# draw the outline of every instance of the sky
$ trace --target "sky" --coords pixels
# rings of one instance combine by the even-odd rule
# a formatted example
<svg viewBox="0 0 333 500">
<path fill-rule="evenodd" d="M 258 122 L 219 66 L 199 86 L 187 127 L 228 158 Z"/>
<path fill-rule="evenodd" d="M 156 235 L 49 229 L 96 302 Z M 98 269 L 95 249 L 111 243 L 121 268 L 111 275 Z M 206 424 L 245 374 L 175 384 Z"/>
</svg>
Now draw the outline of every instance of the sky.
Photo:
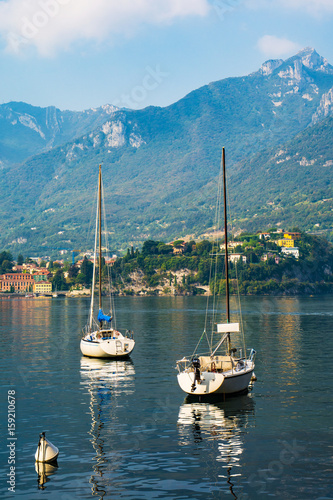
<svg viewBox="0 0 333 500">
<path fill-rule="evenodd" d="M 150 105 L 166 106 L 175 102 L 193 90 L 214 81 L 229 77 L 242 76 L 258 70 L 264 61 L 276 58 L 286 59 L 305 47 L 312 47 L 333 65 L 333 0 L 0 0 L 0 102 L 21 101 L 37 106 L 55 106 L 62 110 L 83 110 L 108 104 L 135 109 L 140 109 Z"/>
</svg>

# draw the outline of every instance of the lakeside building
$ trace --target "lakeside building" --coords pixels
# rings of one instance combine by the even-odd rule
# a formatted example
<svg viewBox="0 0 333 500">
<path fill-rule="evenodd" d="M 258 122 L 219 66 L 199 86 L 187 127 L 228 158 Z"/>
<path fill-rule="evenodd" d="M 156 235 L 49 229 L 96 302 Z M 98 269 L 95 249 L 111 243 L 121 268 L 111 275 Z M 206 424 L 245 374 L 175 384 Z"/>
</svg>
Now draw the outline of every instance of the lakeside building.
<svg viewBox="0 0 333 500">
<path fill-rule="evenodd" d="M 34 271 L 33 277 L 36 282 L 43 281 L 48 281 L 48 279 L 53 275 L 46 269 L 41 269 L 35 272 Z"/>
<path fill-rule="evenodd" d="M 0 276 L 0 291 L 5 292 L 10 292 L 13 288 L 15 292 L 22 292 L 33 291 L 33 286 L 34 288 L 35 281 L 32 276 L 28 273 L 7 273 Z"/>
<path fill-rule="evenodd" d="M 53 293 L 52 292 L 52 283 L 50 282 L 45 281 L 41 281 L 39 282 L 35 282 L 33 289 L 34 293 L 39 294 Z"/>
</svg>

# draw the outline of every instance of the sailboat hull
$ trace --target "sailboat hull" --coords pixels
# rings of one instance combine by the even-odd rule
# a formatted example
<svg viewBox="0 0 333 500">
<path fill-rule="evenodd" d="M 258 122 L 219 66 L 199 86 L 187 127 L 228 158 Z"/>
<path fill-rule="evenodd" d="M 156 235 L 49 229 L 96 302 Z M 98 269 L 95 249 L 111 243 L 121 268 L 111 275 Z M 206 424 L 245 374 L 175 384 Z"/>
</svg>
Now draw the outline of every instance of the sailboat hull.
<svg viewBox="0 0 333 500">
<path fill-rule="evenodd" d="M 115 358 L 126 357 L 130 355 L 134 348 L 135 343 L 133 339 L 130 339 L 124 336 L 121 340 L 117 339 L 93 340 L 81 339 L 80 347 L 82 354 L 89 357 L 100 358 Z"/>
<path fill-rule="evenodd" d="M 253 366 L 249 366 L 244 370 L 237 372 L 233 371 L 221 373 L 207 371 L 201 372 L 200 381 L 195 381 L 195 376 L 194 371 L 185 371 L 181 372 L 177 375 L 178 383 L 182 390 L 188 394 L 199 396 L 213 394 L 234 394 L 243 392 L 248 389 L 254 369 L 254 364 Z"/>
</svg>

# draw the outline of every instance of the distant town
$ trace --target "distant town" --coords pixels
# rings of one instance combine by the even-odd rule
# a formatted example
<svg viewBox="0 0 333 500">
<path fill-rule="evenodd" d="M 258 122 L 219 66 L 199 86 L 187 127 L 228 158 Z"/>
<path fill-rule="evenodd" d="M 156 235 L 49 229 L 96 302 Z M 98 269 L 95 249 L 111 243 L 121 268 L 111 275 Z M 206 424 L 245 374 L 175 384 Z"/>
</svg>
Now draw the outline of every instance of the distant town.
<svg viewBox="0 0 333 500">
<path fill-rule="evenodd" d="M 231 292 L 236 293 L 234 286 L 236 276 L 241 294 L 300 294 L 333 293 L 333 245 L 322 237 L 311 235 L 297 231 L 285 231 L 273 228 L 267 231 L 254 234 L 241 234 L 236 239 L 228 241 L 228 259 L 230 263 Z M 112 278 L 112 288 L 115 294 L 124 295 L 157 295 L 206 294 L 213 293 L 213 287 L 209 280 L 209 264 L 212 253 L 217 252 L 223 266 L 225 246 L 222 238 L 217 249 L 212 242 L 207 239 L 196 241 L 179 239 L 167 244 L 161 241 L 147 240 L 140 251 L 131 247 L 123 257 L 102 257 L 102 275 L 103 287 L 107 289 L 108 273 Z M 25 258 L 20 254 L 15 261 L 9 251 L 2 251 L 0 255 L 0 294 L 15 294 L 39 297 L 55 297 L 59 294 L 73 296 L 89 294 L 92 280 L 94 258 L 92 252 L 80 253 L 72 252 L 72 260 L 48 260 L 40 258 Z M 218 293 L 223 293 L 225 287 L 223 269 L 217 277 L 218 282 Z"/>
</svg>

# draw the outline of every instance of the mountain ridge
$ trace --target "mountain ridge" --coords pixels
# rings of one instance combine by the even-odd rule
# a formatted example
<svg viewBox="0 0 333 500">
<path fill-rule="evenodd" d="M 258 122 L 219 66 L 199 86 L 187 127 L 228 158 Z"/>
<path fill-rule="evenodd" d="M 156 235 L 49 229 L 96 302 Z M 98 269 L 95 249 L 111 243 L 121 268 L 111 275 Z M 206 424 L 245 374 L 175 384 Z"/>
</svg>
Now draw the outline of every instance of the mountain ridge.
<svg viewBox="0 0 333 500">
<path fill-rule="evenodd" d="M 304 50 L 283 62 L 264 63 L 258 71 L 243 77 L 233 77 L 211 83 L 193 91 L 178 101 L 164 108 L 151 106 L 140 110 L 121 109 L 108 106 L 67 115 L 57 114 L 57 109 L 50 114 L 51 131 L 55 136 L 53 148 L 47 150 L 42 140 L 35 146 L 41 149 L 37 155 L 31 155 L 22 162 L 3 161 L 0 166 L 1 186 L 0 194 L 12 211 L 11 228 L 6 223 L 4 232 L 0 239 L 2 246 L 36 252 L 44 248 L 76 248 L 84 245 L 81 233 L 85 232 L 87 224 L 82 214 L 91 210 L 91 185 L 95 184 L 96 165 L 102 162 L 109 207 L 111 229 L 115 246 L 140 245 L 145 238 L 152 237 L 169 240 L 177 236 L 202 233 L 213 224 L 213 206 L 222 145 L 226 147 L 229 173 L 231 185 L 241 193 L 247 210 L 254 193 L 248 196 L 246 185 L 257 186 L 256 170 L 264 171 L 257 154 L 269 148 L 273 149 L 329 117 L 333 109 L 333 67 L 312 49 Z M 251 225 L 245 215 L 237 210 L 237 220 L 242 230 Z M 6 209 L 0 210 L 0 220 L 6 221 Z M 30 123 L 29 134 L 39 134 Z M 56 125 L 61 120 L 62 131 L 57 134 Z M 250 161 L 251 169 L 244 169 L 244 161 Z M 246 173 L 247 179 L 239 179 L 239 172 Z M 232 185 L 233 179 L 238 179 L 239 185 Z M 279 184 L 282 190 L 285 184 L 282 178 Z M 310 187 L 305 182 L 306 196 Z M 47 114 L 41 111 L 45 120 Z M 259 188 L 265 191 L 265 184 Z"/>
</svg>

